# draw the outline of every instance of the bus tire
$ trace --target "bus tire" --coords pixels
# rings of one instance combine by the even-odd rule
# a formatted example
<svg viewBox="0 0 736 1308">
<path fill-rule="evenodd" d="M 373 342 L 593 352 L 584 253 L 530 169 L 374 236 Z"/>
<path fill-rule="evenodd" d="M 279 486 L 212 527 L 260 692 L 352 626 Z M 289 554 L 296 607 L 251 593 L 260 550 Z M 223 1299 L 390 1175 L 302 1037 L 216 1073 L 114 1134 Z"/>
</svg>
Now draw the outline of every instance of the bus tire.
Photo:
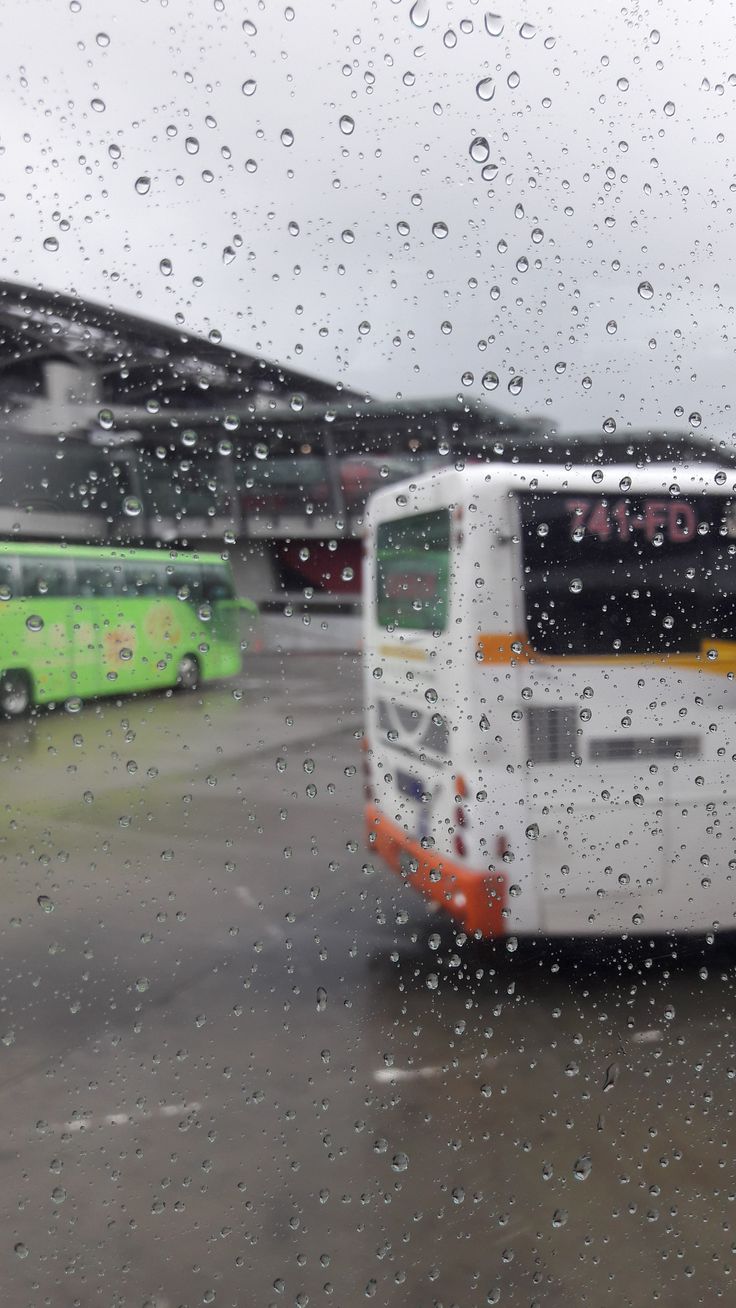
<svg viewBox="0 0 736 1308">
<path fill-rule="evenodd" d="M 11 718 L 23 716 L 30 709 L 32 697 L 30 679 L 25 672 L 18 670 L 8 670 L 0 675 L 0 714 L 5 717 Z"/>
<path fill-rule="evenodd" d="M 200 670 L 197 658 L 193 655 L 187 654 L 180 659 L 177 670 L 176 686 L 181 690 L 190 692 L 198 689 L 200 680 Z"/>
</svg>

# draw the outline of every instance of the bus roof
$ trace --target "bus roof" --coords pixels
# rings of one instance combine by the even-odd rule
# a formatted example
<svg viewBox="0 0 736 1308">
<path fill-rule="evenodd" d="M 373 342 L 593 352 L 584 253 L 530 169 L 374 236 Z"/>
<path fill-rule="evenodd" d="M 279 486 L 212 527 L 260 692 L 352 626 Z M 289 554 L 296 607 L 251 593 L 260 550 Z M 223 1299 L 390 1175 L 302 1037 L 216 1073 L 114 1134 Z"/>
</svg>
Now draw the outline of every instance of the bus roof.
<svg viewBox="0 0 736 1308">
<path fill-rule="evenodd" d="M 651 465 L 639 467 L 631 463 L 593 467 L 589 464 L 562 465 L 512 464 L 474 463 L 463 468 L 434 469 L 412 479 L 393 483 L 377 492 L 368 503 L 367 521 L 402 517 L 407 513 L 452 503 L 460 503 L 486 488 L 490 491 L 523 491 L 600 494 L 699 494 L 736 495 L 736 469 L 726 470 L 719 464 Z M 400 503 L 402 497 L 406 498 L 406 506 Z"/>
<path fill-rule="evenodd" d="M 0 555 L 35 556 L 57 557 L 60 555 L 103 560 L 140 560 L 146 562 L 173 562 L 177 561 L 225 566 L 227 561 L 214 552 L 186 551 L 165 548 L 155 549 L 136 548 L 132 546 L 89 546 L 56 542 L 30 542 L 25 540 L 20 542 L 0 541 Z"/>
</svg>

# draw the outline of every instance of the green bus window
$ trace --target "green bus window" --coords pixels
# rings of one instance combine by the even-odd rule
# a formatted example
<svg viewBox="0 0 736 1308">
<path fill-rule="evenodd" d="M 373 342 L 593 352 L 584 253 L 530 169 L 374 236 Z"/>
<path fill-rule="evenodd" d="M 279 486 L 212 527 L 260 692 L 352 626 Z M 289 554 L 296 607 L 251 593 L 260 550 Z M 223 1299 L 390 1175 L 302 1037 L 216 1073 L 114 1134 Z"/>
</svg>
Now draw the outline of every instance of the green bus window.
<svg viewBox="0 0 736 1308">
<path fill-rule="evenodd" d="M 65 562 L 38 557 L 21 559 L 21 593 L 28 597 L 54 597 L 69 595 L 69 575 L 70 571 Z"/>
<path fill-rule="evenodd" d="M 168 589 L 164 566 L 147 562 L 126 566 L 126 580 L 129 594 L 133 597 L 150 597 L 160 595 Z"/>
<path fill-rule="evenodd" d="M 108 597 L 122 593 L 122 577 L 119 572 L 110 565 L 102 562 L 97 563 L 93 562 L 86 563 L 78 561 L 76 568 L 76 581 L 75 592 L 82 597 Z"/>
<path fill-rule="evenodd" d="M 235 593 L 231 577 L 225 568 L 206 566 L 202 569 L 202 598 L 209 602 L 214 602 L 234 599 Z"/>
</svg>

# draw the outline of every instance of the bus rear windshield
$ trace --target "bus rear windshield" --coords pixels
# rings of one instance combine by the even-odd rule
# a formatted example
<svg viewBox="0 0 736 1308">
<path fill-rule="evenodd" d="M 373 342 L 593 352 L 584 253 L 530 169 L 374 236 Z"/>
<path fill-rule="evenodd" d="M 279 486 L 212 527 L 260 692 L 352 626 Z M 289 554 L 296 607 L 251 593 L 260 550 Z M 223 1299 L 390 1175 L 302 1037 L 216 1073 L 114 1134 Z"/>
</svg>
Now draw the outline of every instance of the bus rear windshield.
<svg viewBox="0 0 736 1308">
<path fill-rule="evenodd" d="M 380 523 L 378 528 L 376 584 L 377 620 L 382 627 L 403 629 L 441 631 L 445 629 L 447 617 L 448 581 L 450 541 L 450 513 L 447 508 Z"/>
<path fill-rule="evenodd" d="M 520 497 L 527 636 L 536 651 L 552 655 L 678 653 L 699 651 L 704 641 L 736 640 L 736 569 L 734 565 L 736 523 L 730 501 L 720 497 L 628 496 L 624 494 L 601 496 L 558 493 L 553 495 L 531 494 Z"/>
</svg>

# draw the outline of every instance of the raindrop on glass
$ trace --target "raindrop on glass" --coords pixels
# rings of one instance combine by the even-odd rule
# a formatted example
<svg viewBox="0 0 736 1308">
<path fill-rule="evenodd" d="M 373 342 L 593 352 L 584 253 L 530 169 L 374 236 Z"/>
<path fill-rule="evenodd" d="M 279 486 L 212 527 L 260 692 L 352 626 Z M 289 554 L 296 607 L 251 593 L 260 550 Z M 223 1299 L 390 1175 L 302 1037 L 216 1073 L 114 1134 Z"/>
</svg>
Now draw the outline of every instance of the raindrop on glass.
<svg viewBox="0 0 736 1308">
<path fill-rule="evenodd" d="M 492 77 L 487 77 L 478 81 L 476 85 L 476 93 L 479 99 L 486 102 L 491 101 L 495 94 L 495 83 Z"/>
<path fill-rule="evenodd" d="M 429 5 L 428 0 L 416 0 L 410 9 L 409 16 L 412 23 L 415 27 L 421 29 L 425 27 L 429 18 Z"/>
<path fill-rule="evenodd" d="M 502 34 L 504 26 L 503 18 L 499 15 L 489 11 L 484 14 L 484 24 L 486 32 L 492 36 L 497 37 Z"/>
<path fill-rule="evenodd" d="M 472 160 L 477 163 L 485 163 L 489 157 L 490 149 L 488 140 L 482 136 L 476 136 L 472 141 L 469 148 L 469 153 Z"/>
</svg>

